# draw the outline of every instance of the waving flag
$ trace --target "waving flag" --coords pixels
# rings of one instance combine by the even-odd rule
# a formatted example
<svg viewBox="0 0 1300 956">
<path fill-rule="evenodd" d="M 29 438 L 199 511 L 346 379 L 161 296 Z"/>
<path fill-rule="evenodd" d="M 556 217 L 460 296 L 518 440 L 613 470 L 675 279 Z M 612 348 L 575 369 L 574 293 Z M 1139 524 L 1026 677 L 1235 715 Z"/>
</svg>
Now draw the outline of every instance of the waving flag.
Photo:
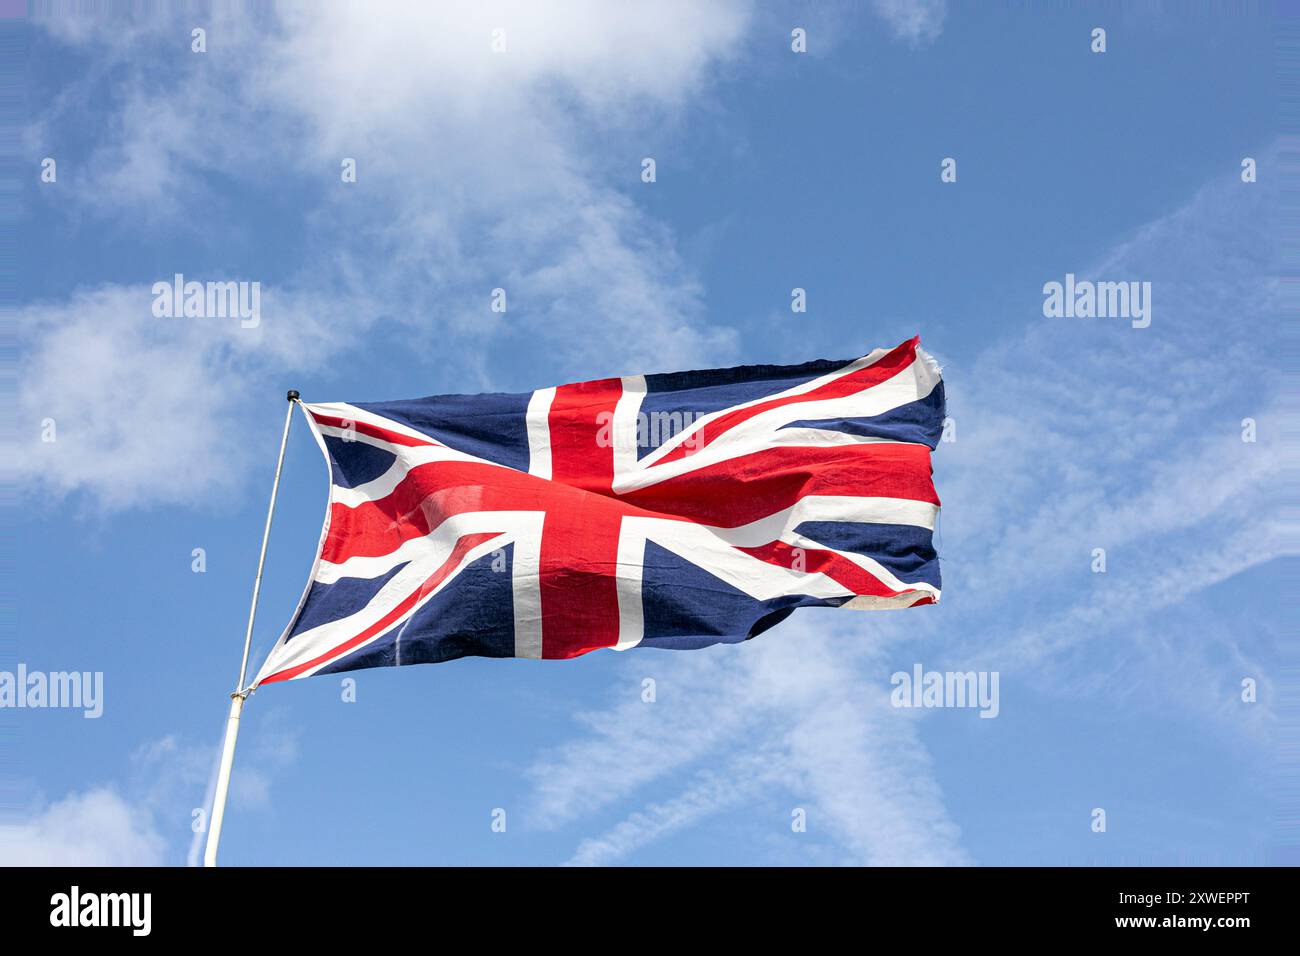
<svg viewBox="0 0 1300 956">
<path fill-rule="evenodd" d="M 931 537 L 939 509 L 929 458 L 941 435 L 945 401 L 938 368 L 915 340 L 853 360 L 629 376 L 513 394 L 458 395 L 375 403 L 302 405 L 332 476 L 328 512 L 310 581 L 293 619 L 263 665 L 255 685 L 361 668 L 444 661 L 464 656 L 570 658 L 601 647 L 694 648 L 752 638 L 803 605 L 885 610 L 938 602 L 941 577 Z"/>
</svg>

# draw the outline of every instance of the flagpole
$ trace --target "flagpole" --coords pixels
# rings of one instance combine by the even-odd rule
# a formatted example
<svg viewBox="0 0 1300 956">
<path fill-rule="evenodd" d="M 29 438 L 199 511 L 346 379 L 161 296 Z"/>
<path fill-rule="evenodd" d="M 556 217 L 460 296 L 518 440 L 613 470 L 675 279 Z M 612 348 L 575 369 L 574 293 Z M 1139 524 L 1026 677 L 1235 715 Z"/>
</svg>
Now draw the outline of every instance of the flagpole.
<svg viewBox="0 0 1300 956">
<path fill-rule="evenodd" d="M 216 867 L 217 855 L 242 708 L 248 692 L 244 687 L 260 587 L 281 474 L 294 407 L 299 401 L 299 392 L 290 389 L 286 396 L 289 404 L 285 420 L 254 584 L 238 679 L 235 690 L 231 695 L 231 706 L 226 728 L 203 864 L 207 867 Z"/>
</svg>

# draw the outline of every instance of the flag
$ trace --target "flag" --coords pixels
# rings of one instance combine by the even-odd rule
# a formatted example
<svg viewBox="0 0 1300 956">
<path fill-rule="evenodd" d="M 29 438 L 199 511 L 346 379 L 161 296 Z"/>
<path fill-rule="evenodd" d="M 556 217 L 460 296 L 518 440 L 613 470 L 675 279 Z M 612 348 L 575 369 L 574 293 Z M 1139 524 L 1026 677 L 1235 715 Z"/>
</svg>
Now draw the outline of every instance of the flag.
<svg viewBox="0 0 1300 956">
<path fill-rule="evenodd" d="M 255 685 L 362 668 L 445 661 L 465 656 L 563 659 L 601 648 L 695 648 L 754 637 L 802 606 L 885 609 L 936 603 L 940 594 L 939 562 L 931 541 L 939 509 L 930 463 L 945 420 L 940 369 L 914 340 L 852 360 L 626 376 L 513 394 L 451 395 L 401 401 L 301 405 L 330 471 L 330 497 L 317 555 L 297 611 L 258 674 Z"/>
</svg>

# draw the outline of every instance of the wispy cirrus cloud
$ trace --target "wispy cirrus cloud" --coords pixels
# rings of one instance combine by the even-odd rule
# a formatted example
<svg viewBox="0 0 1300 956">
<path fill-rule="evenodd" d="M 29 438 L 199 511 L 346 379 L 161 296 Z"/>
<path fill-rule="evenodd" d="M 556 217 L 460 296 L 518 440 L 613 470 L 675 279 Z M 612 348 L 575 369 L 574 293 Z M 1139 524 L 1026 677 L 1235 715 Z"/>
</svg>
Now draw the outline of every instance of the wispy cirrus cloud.
<svg viewBox="0 0 1300 956">
<path fill-rule="evenodd" d="M 122 80 L 85 178 L 68 187 L 78 214 L 118 218 L 138 212 L 149 228 L 217 233 L 228 224 L 210 204 L 214 171 L 253 195 L 291 174 L 320 184 L 302 228 L 313 236 L 305 257 L 277 264 L 261 330 L 196 328 L 147 316 L 147 285 L 114 284 L 23 307 L 21 420 L 57 417 L 62 443 L 57 458 L 37 447 L 16 450 L 25 479 L 57 494 L 87 491 L 109 510 L 208 495 L 240 480 L 241 450 L 217 423 L 234 415 L 249 382 L 337 360 L 353 337 L 377 327 L 422 328 L 448 348 L 478 356 L 480 385 L 496 355 L 529 346 L 539 381 L 643 367 L 666 368 L 728 360 L 736 347 L 733 330 L 708 322 L 699 286 L 667 230 L 625 198 L 609 169 L 623 162 L 627 132 L 674 121 L 743 44 L 748 14 L 744 6 L 684 7 L 654 24 L 588 5 L 543 22 L 525 6 L 421 7 L 415 30 L 334 5 L 290 8 L 261 24 L 214 18 L 212 57 L 161 78 L 131 64 L 143 44 L 162 44 L 157 23 L 117 34 L 94 81 Z M 588 731 L 538 759 L 533 772 L 535 817 L 559 827 L 635 799 L 643 806 L 578 844 L 573 862 L 613 862 L 774 789 L 807 806 L 849 862 L 962 862 L 967 859 L 923 744 L 924 723 L 885 709 L 881 672 L 910 642 L 951 661 L 1033 673 L 1056 693 L 1092 698 L 1112 693 L 1116 652 L 1197 720 L 1210 721 L 1231 681 L 1204 659 L 1218 645 L 1257 670 L 1259 648 L 1217 631 L 1174 636 L 1150 625 L 1149 616 L 1281 554 L 1294 553 L 1294 539 L 1279 530 L 1277 421 L 1286 410 L 1265 343 L 1223 339 L 1222 315 L 1269 315 L 1277 290 L 1251 237 L 1270 187 L 1216 183 L 1091 266 L 1098 277 L 1152 279 L 1158 296 L 1152 329 L 1030 317 L 1030 331 L 1009 335 L 948 375 L 959 440 L 936 456 L 945 503 L 946 604 L 928 613 L 845 618 L 810 611 L 748 647 L 653 659 L 662 702 L 619 704 L 587 716 Z M 122 824 L 124 858 L 149 849 L 151 831 L 99 793 L 33 822 L 29 834 L 107 813 Z M 944 4 L 877 4 L 898 38 L 920 44 L 940 35 Z M 89 116 L 84 96 L 72 95 L 30 137 L 35 151 L 51 131 Z M 103 43 L 102 27 L 60 24 L 51 28 L 70 44 Z M 501 284 L 511 294 L 511 318 L 484 315 L 485 290 Z M 360 191 L 337 183 L 341 157 L 358 158 Z M 1247 414 L 1261 422 L 1261 443 L 1244 446 L 1236 431 Z M 1110 575 L 1087 576 L 1090 548 L 1108 548 Z M 492 29 L 505 28 L 506 55 L 491 53 Z M 127 424 L 149 419 L 152 445 Z M 1038 290 L 1022 290 L 1032 313 Z"/>
<path fill-rule="evenodd" d="M 1036 666 L 1101 633 L 1125 634 L 1124 627 L 1230 577 L 1297 550 L 1296 528 L 1283 503 L 1284 475 L 1292 456 L 1282 435 L 1288 400 L 1269 335 L 1224 335 L 1224 316 L 1247 317 L 1266 331 L 1280 312 L 1281 294 L 1264 237 L 1274 186 L 1248 186 L 1227 178 L 1207 185 L 1180 208 L 1141 228 L 1092 265 L 1079 268 L 1080 277 L 1152 281 L 1155 317 L 1150 329 L 1132 329 L 1122 320 L 1041 319 L 1020 336 L 988 349 L 971 367 L 949 377 L 950 412 L 957 422 L 959 441 L 942 449 L 940 485 L 945 500 L 944 549 L 949 565 L 962 568 L 955 580 L 968 627 L 944 629 L 954 652 L 995 657 L 1020 667 Z M 1001 623 L 1009 595 L 1022 595 L 1039 611 L 1021 628 Z M 1095 548 L 1106 550 L 1107 574 L 1089 573 Z M 1258 441 L 1243 442 L 1243 420 L 1256 421 Z"/>
<path fill-rule="evenodd" d="M 242 481 L 244 460 L 234 440 L 222 440 L 221 418 L 242 408 L 247 382 L 321 371 L 378 325 L 468 356 L 460 387 L 491 387 L 495 359 L 530 351 L 540 383 L 632 367 L 700 365 L 735 353 L 735 330 L 707 321 L 698 282 L 676 252 L 673 234 L 626 198 L 624 184 L 639 183 L 640 155 L 626 152 L 630 134 L 669 125 L 701 95 L 717 65 L 741 54 L 750 13 L 744 2 L 633 10 L 575 1 L 543 10 L 529 3 L 412 5 L 403 17 L 375 17 L 366 4 L 285 5 L 253 17 L 218 9 L 206 21 L 208 54 L 175 53 L 192 24 L 176 12 L 122 19 L 84 12 L 36 18 L 57 39 L 93 61 L 86 81 L 62 93 L 25 137 L 29 153 L 43 157 L 75 127 L 90 138 L 83 174 L 61 181 L 54 213 L 141 224 L 142 234 L 185 235 L 206 250 L 204 276 L 184 260 L 140 286 L 121 282 L 19 307 L 22 420 L 57 419 L 61 441 L 42 446 L 35 428 L 20 429 L 18 475 L 58 495 L 82 490 L 109 510 L 164 500 L 199 501 Z M 272 291 L 255 331 L 203 321 L 157 319 L 149 312 L 148 285 L 175 272 L 194 278 L 257 280 Z M 230 210 L 259 206 L 289 176 L 306 192 L 300 254 L 287 256 Z M 232 235 L 242 250 L 262 248 L 266 274 L 222 274 L 223 237 Z M 488 308 L 494 287 L 506 291 L 507 314 Z M 155 441 L 130 431 L 146 412 Z M 356 161 L 357 182 L 341 182 L 343 160 Z M 184 483 L 165 476 L 179 460 L 189 462 Z"/>
<path fill-rule="evenodd" d="M 18 430 L 18 476 L 57 495 L 83 491 L 108 510 L 227 493 L 246 475 L 243 448 L 222 439 L 215 408 L 232 414 L 250 382 L 321 372 L 373 329 L 395 329 L 468 358 L 459 389 L 500 387 L 492 368 L 524 349 L 537 358 L 536 384 L 650 368 L 698 367 L 737 359 L 738 331 L 708 318 L 699 282 L 668 229 L 631 200 L 626 186 L 639 183 L 643 134 L 671 130 L 708 98 L 719 72 L 746 55 L 756 15 L 748 2 L 662 4 L 642 10 L 574 0 L 545 8 L 516 2 L 413 4 L 399 17 L 376 17 L 364 3 L 286 4 L 254 12 L 218 7 L 203 18 L 207 53 L 188 51 L 192 17 L 177 10 L 125 12 L 37 8 L 33 22 L 86 61 L 84 80 L 61 90 L 23 136 L 33 158 L 69 150 L 73 135 L 86 138 L 76 176 L 64 175 L 50 213 L 138 230 L 133 238 L 182 235 L 203 252 L 202 267 L 180 258 L 143 286 L 181 271 L 193 279 L 252 279 L 278 291 L 264 308 L 264 332 L 254 335 L 182 328 L 143 309 L 143 290 L 123 280 L 20 306 L 19 401 L 26 422 L 55 418 L 76 441 L 40 448 L 34 428 Z M 86 411 L 111 402 L 146 410 L 157 433 L 216 439 L 187 455 L 187 482 L 161 480 L 164 443 L 142 443 Z M 303 192 L 306 211 L 289 257 L 240 211 L 260 206 L 289 179 Z M 942 4 L 886 3 L 876 9 L 902 40 L 929 39 L 942 23 Z M 220 264 L 229 249 L 260 250 L 265 273 Z M 505 289 L 509 312 L 489 311 L 493 288 Z M 341 183 L 342 160 L 356 162 L 357 182 Z M 103 367 L 83 380 L 66 369 Z"/>
<path fill-rule="evenodd" d="M 1141 682 L 1145 706 L 1178 712 L 1204 728 L 1227 727 L 1264 753 L 1273 716 L 1267 705 L 1242 712 L 1237 695 L 1242 674 L 1267 675 L 1267 645 L 1203 622 L 1194 630 L 1171 633 L 1154 622 L 1210 587 L 1297 550 L 1297 530 L 1283 502 L 1289 453 L 1282 436 L 1287 404 L 1281 374 L 1259 373 L 1273 366 L 1268 338 L 1224 338 L 1219 329 L 1225 308 L 1266 321 L 1279 313 L 1279 291 L 1264 244 L 1250 241 L 1274 198 L 1227 180 L 1209 184 L 1179 209 L 1137 231 L 1092 265 L 1079 264 L 1080 278 L 1152 281 L 1156 316 L 1147 330 L 1119 320 L 1030 319 L 1024 331 L 989 345 L 974 361 L 944 370 L 957 441 L 939 446 L 936 478 L 945 506 L 940 549 L 945 561 L 945 599 L 936 609 L 854 617 L 807 610 L 743 648 L 716 649 L 706 660 L 658 659 L 644 669 L 681 694 L 650 707 L 633 701 L 581 716 L 588 731 L 537 758 L 532 773 L 534 806 L 552 827 L 655 788 L 655 797 L 598 836 L 581 838 L 573 862 L 617 861 L 773 788 L 801 799 L 834 828 L 837 846 L 862 863 L 968 862 L 921 738 L 924 725 L 887 705 L 889 671 L 918 658 L 958 670 L 987 669 L 1027 677 L 1044 692 L 1075 701 L 1132 701 L 1132 684 Z M 1094 547 L 1106 549 L 1107 574 L 1091 574 Z M 1242 442 L 1242 418 L 1258 422 L 1260 441 Z M 712 770 L 732 767 L 737 786 L 728 789 Z M 1037 288 L 1024 290 L 1029 310 L 1042 305 Z"/>
<path fill-rule="evenodd" d="M 567 865 L 576 866 L 596 866 L 617 863 L 644 846 L 691 826 L 734 805 L 740 800 L 751 798 L 762 788 L 781 783 L 780 753 L 744 753 L 723 767 L 699 769 L 681 792 L 663 803 L 655 803 L 633 813 L 601 835 L 582 840 Z"/>
<path fill-rule="evenodd" d="M 866 640 L 848 612 L 832 617 L 803 615 L 751 644 L 680 655 L 647 651 L 640 671 L 655 676 L 658 700 L 648 704 L 636 698 L 580 718 L 590 731 L 540 756 L 528 774 L 534 782 L 531 821 L 553 829 L 631 800 L 651 782 L 679 790 L 674 796 L 649 802 L 598 836 L 582 839 L 571 862 L 584 864 L 616 862 L 654 841 L 704 821 L 733 806 L 775 793 L 808 810 L 813 843 L 831 842 L 833 855 L 844 862 L 890 864 L 949 864 L 967 861 L 912 723 L 888 705 L 888 688 L 878 682 L 882 645 L 874 634 Z M 771 820 L 771 836 L 790 826 L 788 815 Z"/>
</svg>

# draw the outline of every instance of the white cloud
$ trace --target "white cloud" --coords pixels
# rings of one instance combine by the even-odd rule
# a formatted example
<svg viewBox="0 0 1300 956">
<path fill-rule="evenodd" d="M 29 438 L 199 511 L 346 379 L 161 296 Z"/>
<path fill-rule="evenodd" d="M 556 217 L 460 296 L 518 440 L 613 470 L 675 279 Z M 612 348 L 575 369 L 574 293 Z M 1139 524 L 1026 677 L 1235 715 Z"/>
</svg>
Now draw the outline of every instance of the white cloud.
<svg viewBox="0 0 1300 956">
<path fill-rule="evenodd" d="M 1283 495 L 1290 454 L 1280 436 L 1286 406 L 1279 377 L 1266 372 L 1272 363 L 1266 325 L 1280 309 L 1280 291 L 1254 227 L 1273 200 L 1266 187 L 1245 193 L 1232 181 L 1209 184 L 1180 209 L 1142 228 L 1079 276 L 1152 281 L 1154 318 L 1150 329 L 1131 329 L 1124 321 L 1039 319 L 1024 335 L 995 346 L 948 378 L 949 412 L 957 423 L 958 442 L 940 447 L 936 476 L 944 502 L 943 547 L 948 602 L 940 612 L 952 651 L 999 661 L 1005 668 L 1030 665 L 1149 614 L 1243 571 L 1296 551 L 1296 527 L 1287 518 Z M 1046 608 L 1025 628 L 1006 626 L 1008 600 Z M 1255 317 L 1263 335 L 1239 334 L 1225 327 L 1225 318 Z M 1255 444 L 1241 442 L 1241 419 L 1256 417 L 1264 436 Z M 1094 576 L 1089 570 L 1092 548 L 1107 549 L 1108 573 Z M 964 626 L 954 627 L 950 617 L 960 613 Z"/>
<path fill-rule="evenodd" d="M 701 290 L 675 251 L 673 236 L 624 197 L 619 183 L 638 183 L 640 153 L 630 159 L 618 141 L 632 130 L 663 127 L 701 95 L 713 67 L 738 54 L 749 17 L 746 3 L 680 4 L 643 10 L 572 1 L 539 9 L 535 4 L 412 4 L 402 16 L 376 17 L 365 3 L 286 6 L 262 19 L 216 13 L 208 29 L 209 54 L 182 59 L 165 77 L 149 71 L 147 51 L 174 43 L 175 23 L 163 17 L 131 25 L 87 19 L 45 21 L 53 34 L 98 58 L 85 85 L 63 96 L 28 134 L 28 149 L 41 152 L 62 125 L 98 130 L 98 147 L 64 194 L 93 213 L 205 239 L 245 228 L 228 217 L 207 173 L 240 187 L 271 189 L 288 177 L 323 185 L 303 223 L 312 251 L 278 275 L 188 275 L 199 280 L 245 279 L 279 291 L 256 334 L 207 320 L 155 320 L 138 287 L 107 286 L 19 309 L 20 349 L 18 476 L 55 495 L 84 490 L 108 509 L 171 501 L 197 502 L 240 485 L 250 451 L 233 424 L 249 412 L 251 386 L 326 367 L 377 322 L 402 326 L 477 365 L 481 387 L 493 385 L 493 360 L 515 362 L 522 349 L 535 357 L 536 385 L 639 368 L 705 365 L 734 355 L 736 333 L 705 320 Z M 87 106 L 92 92 L 107 90 L 116 107 L 104 119 Z M 505 287 L 510 310 L 504 317 L 488 311 L 489 291 Z M 50 416 L 58 423 L 58 443 L 40 443 L 37 423 Z M 358 184 L 338 182 L 342 157 L 358 160 Z M 505 29 L 506 52 L 492 52 L 493 30 Z"/>
<path fill-rule="evenodd" d="M 645 845 L 697 823 L 754 795 L 757 790 L 780 779 L 774 768 L 780 758 L 777 754 L 746 754 L 718 770 L 708 769 L 698 772 L 692 783 L 669 801 L 635 812 L 602 835 L 582 840 L 568 865 L 579 866 L 607 865 L 618 861 Z"/>
<path fill-rule="evenodd" d="M 629 800 L 652 781 L 671 782 L 679 792 L 629 815 L 603 834 L 582 840 L 571 863 L 611 863 L 658 839 L 760 795 L 778 791 L 809 810 L 811 830 L 833 839 L 848 862 L 881 864 L 958 863 L 966 861 L 927 759 L 909 722 L 888 706 L 888 686 L 868 674 L 880 670 L 877 646 L 864 646 L 852 612 L 824 612 L 792 620 L 744 648 L 719 648 L 687 654 L 646 651 L 638 672 L 656 677 L 658 701 L 647 705 L 637 695 L 583 719 L 590 732 L 541 756 L 528 773 L 534 784 L 531 823 L 554 829 Z M 772 820 L 772 836 L 789 827 L 788 816 Z"/>
<path fill-rule="evenodd" d="M 485 125 L 488 138 L 511 134 L 492 123 L 528 108 L 539 108 L 550 114 L 563 105 L 546 86 L 558 84 L 603 122 L 608 108 L 625 110 L 650 104 L 676 104 L 697 89 L 712 61 L 737 55 L 749 18 L 749 3 L 723 2 L 704 5 L 682 0 L 646 6 L 611 5 L 600 0 L 564 0 L 558 3 L 410 3 L 402 16 L 376 17 L 365 3 L 303 4 L 288 8 L 278 60 L 264 64 L 257 82 L 312 119 L 324 142 L 337 146 L 363 133 L 428 141 L 427 127 L 448 122 Z M 334 96 L 319 96 L 327 83 Z"/>
<path fill-rule="evenodd" d="M 60 303 L 37 303 L 18 310 L 22 369 L 17 392 L 18 419 L 22 424 L 11 452 L 11 465 L 19 479 L 58 495 L 85 488 L 106 508 L 203 501 L 236 489 L 250 452 L 247 427 L 241 415 L 256 383 L 260 388 L 271 373 L 302 368 L 309 356 L 332 355 L 345 343 L 345 328 L 363 326 L 365 311 L 359 300 L 334 299 L 307 293 L 265 291 L 262 313 L 278 317 L 257 328 L 243 330 L 235 320 L 154 318 L 149 287 L 105 286 Z M 53 419 L 55 441 L 43 441 L 45 419 Z M 274 438 L 275 423 L 267 421 L 267 439 Z M 279 396 L 260 394 L 264 406 Z"/>
<path fill-rule="evenodd" d="M 190 832 L 185 860 L 188 866 L 199 866 L 207 838 L 207 828 L 193 829 L 196 810 L 202 810 L 204 821 L 211 818 L 217 776 L 224 737 L 220 735 L 208 744 L 189 742 L 172 734 L 138 749 L 132 756 L 132 789 L 140 804 L 164 819 L 188 824 Z M 273 809 L 272 794 L 276 773 L 296 761 L 298 753 L 299 729 L 288 723 L 287 711 L 280 707 L 260 710 L 252 740 L 241 748 L 237 770 L 231 777 L 228 810 L 267 811 Z"/>
<path fill-rule="evenodd" d="M 945 599 L 937 608 L 877 616 L 807 610 L 743 648 L 717 649 L 639 665 L 659 680 L 660 702 L 649 707 L 634 699 L 582 717 L 587 732 L 539 757 L 532 770 L 535 804 L 544 825 L 559 827 L 649 789 L 672 790 L 576 848 L 574 862 L 612 862 L 773 785 L 809 801 L 811 819 L 825 819 L 852 862 L 950 863 L 967 861 L 914 720 L 887 707 L 883 660 L 1020 675 L 1060 700 L 1179 710 L 1194 726 L 1231 732 L 1235 746 L 1266 747 L 1273 714 L 1262 702 L 1246 716 L 1235 703 L 1242 674 L 1268 674 L 1258 648 L 1206 621 L 1179 633 L 1166 630 L 1170 611 L 1206 589 L 1297 549 L 1297 529 L 1285 506 L 1284 470 L 1292 459 L 1281 438 L 1287 405 L 1266 336 L 1223 335 L 1223 315 L 1256 316 L 1262 324 L 1279 312 L 1279 290 L 1262 249 L 1249 239 L 1274 197 L 1220 181 L 1204 188 L 1181 209 L 1139 230 L 1079 276 L 1153 281 L 1155 313 L 1149 330 L 1110 320 L 1035 320 L 965 364 L 948 363 L 946 381 L 958 438 L 936 453 L 936 479 L 944 504 L 940 551 L 945 560 Z M 765 776 L 739 772 L 735 792 L 720 788 L 704 766 L 743 767 L 762 754 Z M 1239 420 L 1248 415 L 1262 422 L 1260 443 L 1242 443 Z M 1108 548 L 1108 574 L 1090 574 L 1091 548 Z M 1035 312 L 1042 301 L 1035 287 L 1024 295 Z"/>
<path fill-rule="evenodd" d="M 84 80 L 61 93 L 24 137 L 28 151 L 43 156 L 75 125 L 92 143 L 80 174 L 59 184 L 69 209 L 189 239 L 220 263 L 223 236 L 241 248 L 259 248 L 237 206 L 290 180 L 310 195 L 301 231 L 311 239 L 300 261 L 277 263 L 273 275 L 190 274 L 188 278 L 260 281 L 279 296 L 264 305 L 264 329 L 256 336 L 157 323 L 143 310 L 138 288 L 111 285 L 20 308 L 18 478 L 53 496 L 82 491 L 109 510 L 162 502 L 196 503 L 238 489 L 258 448 L 237 440 L 230 422 L 246 420 L 265 385 L 329 367 L 347 345 L 381 325 L 460 356 L 479 388 L 500 387 L 495 363 L 514 364 L 523 350 L 534 357 L 535 385 L 625 372 L 724 364 L 739 357 L 737 331 L 708 318 L 691 266 L 678 256 L 674 235 L 632 203 L 625 190 L 640 187 L 640 133 L 669 130 L 706 97 L 716 72 L 743 56 L 754 17 L 749 2 L 671 3 L 644 7 L 570 0 L 560 3 L 411 3 L 395 16 L 375 17 L 367 3 L 285 4 L 256 13 L 221 7 L 207 21 L 208 54 L 176 53 L 176 37 L 191 25 L 164 11 L 123 19 L 76 11 L 38 20 L 59 41 L 78 46 L 89 61 Z M 929 38 L 942 22 L 942 6 L 886 4 L 877 8 L 903 39 Z M 59 422 L 59 444 L 41 444 L 36 423 L 49 416 Z M 487 310 L 489 291 L 504 287 L 511 309 L 504 317 Z M 343 157 L 357 160 L 358 183 L 338 181 Z M 152 281 L 194 271 L 178 260 Z M 495 30 L 504 30 L 505 52 L 493 52 Z"/>
<path fill-rule="evenodd" d="M 873 5 L 876 14 L 884 20 L 897 38 L 916 45 L 934 40 L 941 33 L 947 12 L 947 0 L 874 0 Z"/>
<path fill-rule="evenodd" d="M 151 814 L 131 805 L 111 789 L 99 788 L 80 793 L 74 793 L 27 819 L 14 823 L 0 823 L 0 866 L 157 866 L 165 863 L 165 842 L 155 828 Z"/>
<path fill-rule="evenodd" d="M 0 821 L 0 865 L 71 866 L 147 866 L 174 865 L 183 855 L 189 866 L 198 866 L 207 832 L 193 830 L 196 809 L 210 815 L 221 741 L 206 745 L 192 743 L 172 734 L 144 744 L 131 753 L 125 778 L 117 786 L 100 786 L 72 793 L 57 802 Z M 244 810 L 268 811 L 275 773 L 297 759 L 298 729 L 287 724 L 287 711 L 275 707 L 258 718 L 256 742 L 243 749 L 237 773 L 232 776 L 229 807 Z M 180 846 L 187 839 L 188 851 Z"/>
<path fill-rule="evenodd" d="M 144 287 L 111 286 L 20 309 L 17 326 L 26 332 L 19 392 L 20 421 L 58 420 L 58 446 L 18 449 L 19 474 L 58 493 L 88 490 L 110 508 L 205 497 L 237 481 L 244 463 L 236 421 L 249 383 L 335 359 L 350 337 L 380 321 L 431 326 L 445 347 L 491 358 L 524 342 L 541 355 L 539 385 L 559 366 L 602 372 L 690 366 L 729 357 L 735 336 L 706 322 L 700 291 L 666 231 L 624 198 L 607 167 L 626 131 L 667 123 L 707 91 L 710 71 L 738 53 L 748 19 L 744 6 L 688 4 L 662 19 L 601 4 L 569 5 L 544 18 L 531 7 L 419 6 L 408 19 L 367 17 L 360 6 L 296 7 L 265 31 L 218 17 L 208 62 L 164 83 L 120 64 L 130 78 L 80 198 L 100 214 L 165 217 L 173 228 L 206 196 L 201 173 L 211 168 L 260 186 L 289 174 L 335 180 L 341 156 L 358 158 L 364 203 L 336 187 L 305 222 L 328 254 L 278 285 L 281 301 L 257 332 L 152 320 Z M 1156 285 L 1152 328 L 1035 319 L 1028 334 L 1011 336 L 947 376 L 959 440 L 938 452 L 948 599 L 934 611 L 845 619 L 810 610 L 748 647 L 648 659 L 661 684 L 659 705 L 630 701 L 587 716 L 587 732 L 539 758 L 533 770 L 535 823 L 558 828 L 635 796 L 652 782 L 678 789 L 579 845 L 575 861 L 613 861 L 772 785 L 808 800 L 855 862 L 960 862 L 965 859 L 913 722 L 879 708 L 876 649 L 911 639 L 931 655 L 1051 676 L 1068 654 L 1071 674 L 1054 676 L 1069 694 L 1104 694 L 1108 647 L 1160 678 L 1223 635 L 1159 635 L 1144 617 L 1295 547 L 1293 533 L 1278 533 L 1280 452 L 1275 444 L 1242 445 L 1235 429 L 1247 413 L 1278 430 L 1284 409 L 1266 346 L 1222 336 L 1222 316 L 1275 315 L 1277 290 L 1250 240 L 1269 187 L 1210 186 L 1184 208 L 1138 232 L 1092 269 L 1097 277 L 1151 279 Z M 940 34 L 946 5 L 880 1 L 875 7 L 900 39 L 920 44 Z M 18 834 L 80 832 L 76 821 L 114 810 L 100 791 L 59 804 Z M 512 318 L 485 320 L 473 303 L 495 284 L 510 290 Z M 1110 549 L 1108 591 L 1084 574 L 1093 543 Z M 30 138 L 36 141 L 82 106 L 71 96 Z M 150 832 L 121 804 L 115 832 L 144 835 Z M 148 31 L 114 42 L 116 55 L 130 59 Z M 733 768 L 738 786 L 729 792 L 703 764 Z M 491 29 L 505 27 L 508 53 L 490 53 Z M 1214 709 L 1181 696 L 1181 703 L 1210 720 Z M 1216 677 L 1203 666 L 1192 677 L 1212 691 Z M 78 43 L 93 33 L 80 27 L 63 34 Z"/>
</svg>

